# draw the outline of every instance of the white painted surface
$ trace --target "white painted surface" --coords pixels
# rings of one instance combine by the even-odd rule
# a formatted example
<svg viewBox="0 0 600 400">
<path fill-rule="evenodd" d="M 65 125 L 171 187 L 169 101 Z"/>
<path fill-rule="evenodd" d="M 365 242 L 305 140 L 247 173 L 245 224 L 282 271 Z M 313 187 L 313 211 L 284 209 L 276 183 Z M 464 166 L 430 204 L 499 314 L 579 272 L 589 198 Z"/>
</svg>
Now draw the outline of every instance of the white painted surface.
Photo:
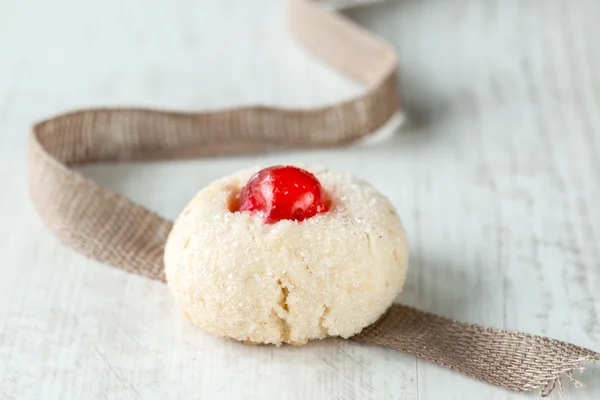
<svg viewBox="0 0 600 400">
<path fill-rule="evenodd" d="M 404 354 L 340 340 L 313 343 L 301 348 L 253 347 L 211 337 L 190 325 L 175 306 L 164 285 L 115 270 L 85 258 L 58 243 L 43 226 L 27 200 L 25 147 L 27 130 L 34 121 L 71 109 L 99 105 L 136 105 L 182 109 L 202 109 L 254 103 L 307 106 L 342 99 L 361 89 L 308 56 L 287 35 L 280 1 L 0 0 L 0 308 L 0 397 L 4 399 L 193 399 L 197 398 L 396 399 L 494 399 L 531 398 L 481 383 Z M 403 91 L 412 122 L 386 142 L 344 149 L 147 165 L 98 166 L 86 168 L 86 174 L 172 218 L 190 197 L 210 180 L 248 165 L 314 161 L 355 173 L 373 183 L 393 201 L 405 221 L 412 250 L 412 263 L 407 286 L 399 301 L 457 319 L 555 337 L 600 350 L 600 47 L 600 2 L 593 0 L 453 0 L 399 0 L 349 11 L 350 16 L 394 43 L 400 56 Z M 600 399 L 600 370 L 591 366 L 581 378 L 589 388 L 575 391 L 567 384 L 567 399 Z"/>
</svg>

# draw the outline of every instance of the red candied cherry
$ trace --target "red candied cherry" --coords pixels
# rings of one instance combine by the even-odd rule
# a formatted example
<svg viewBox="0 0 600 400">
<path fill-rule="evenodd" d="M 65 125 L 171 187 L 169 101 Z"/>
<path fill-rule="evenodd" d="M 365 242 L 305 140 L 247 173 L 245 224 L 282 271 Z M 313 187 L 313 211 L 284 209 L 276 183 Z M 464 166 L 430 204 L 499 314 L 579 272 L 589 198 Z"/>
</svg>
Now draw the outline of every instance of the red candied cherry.
<svg viewBox="0 0 600 400">
<path fill-rule="evenodd" d="M 239 211 L 262 212 L 264 223 L 273 224 L 284 219 L 302 221 L 319 213 L 325 212 L 329 209 L 330 203 L 318 179 L 311 172 L 292 166 L 273 166 L 262 170 L 253 175 L 241 191 Z"/>
</svg>

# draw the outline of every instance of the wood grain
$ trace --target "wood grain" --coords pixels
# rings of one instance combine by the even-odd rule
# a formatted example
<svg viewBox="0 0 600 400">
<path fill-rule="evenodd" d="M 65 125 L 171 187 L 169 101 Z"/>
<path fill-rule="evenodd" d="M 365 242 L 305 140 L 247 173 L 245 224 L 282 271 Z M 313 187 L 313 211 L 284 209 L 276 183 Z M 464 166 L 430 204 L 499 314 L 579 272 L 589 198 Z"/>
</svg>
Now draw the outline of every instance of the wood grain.
<svg viewBox="0 0 600 400">
<path fill-rule="evenodd" d="M 248 346 L 211 337 L 193 327 L 181 316 L 163 285 L 117 271 L 86 259 L 57 243 L 41 224 L 27 200 L 24 139 L 32 122 L 62 111 L 94 105 L 137 105 L 189 110 L 257 103 L 304 106 L 339 100 L 362 90 L 309 56 L 286 34 L 281 1 L 152 1 L 0 0 L 0 179 L 4 190 L 0 198 L 0 392 L 5 399 L 150 399 L 230 398 L 355 399 L 499 399 L 526 398 L 461 376 L 411 356 L 339 340 L 312 343 L 304 348 Z M 409 280 L 398 301 L 457 319 L 554 337 L 600 349 L 600 95 L 599 2 L 592 0 L 475 1 L 393 0 L 347 11 L 349 16 L 391 41 L 399 52 L 402 90 L 411 120 L 399 133 L 375 143 L 343 149 L 171 163 L 88 167 L 85 173 L 168 217 L 173 217 L 200 187 L 222 175 L 253 164 L 318 163 L 359 174 L 388 195 L 403 217 L 412 249 Z M 565 383 L 567 399 L 600 398 L 600 370 L 591 366 L 580 379 L 589 387 L 578 391 Z"/>
</svg>

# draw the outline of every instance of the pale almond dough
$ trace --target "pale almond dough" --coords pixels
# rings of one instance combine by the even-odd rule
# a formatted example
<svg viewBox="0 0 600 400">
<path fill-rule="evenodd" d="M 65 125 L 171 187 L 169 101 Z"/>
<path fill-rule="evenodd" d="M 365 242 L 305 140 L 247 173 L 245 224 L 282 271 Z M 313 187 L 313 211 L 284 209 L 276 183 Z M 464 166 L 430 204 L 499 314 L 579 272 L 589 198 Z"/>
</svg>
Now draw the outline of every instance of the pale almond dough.
<svg viewBox="0 0 600 400">
<path fill-rule="evenodd" d="M 401 222 L 391 203 L 371 186 L 346 173 L 333 172 L 317 167 L 307 169 L 316 175 L 332 202 L 331 210 L 300 222 L 286 220 L 270 225 L 264 223 L 260 215 L 230 211 L 231 201 L 258 168 L 242 171 L 216 181 L 198 193 L 179 216 L 169 236 L 165 250 L 165 267 L 168 286 L 177 301 L 194 324 L 215 335 L 252 343 L 303 344 L 309 340 L 333 336 L 350 337 L 377 320 L 389 307 L 404 284 L 408 260 L 406 236 Z"/>
</svg>

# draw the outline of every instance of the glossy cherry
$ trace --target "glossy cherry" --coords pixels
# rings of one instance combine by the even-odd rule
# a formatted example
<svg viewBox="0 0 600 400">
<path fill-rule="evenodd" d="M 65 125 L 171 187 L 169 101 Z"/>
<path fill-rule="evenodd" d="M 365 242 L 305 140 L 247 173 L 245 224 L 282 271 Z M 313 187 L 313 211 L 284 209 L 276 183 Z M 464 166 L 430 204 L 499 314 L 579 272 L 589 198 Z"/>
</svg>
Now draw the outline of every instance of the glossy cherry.
<svg viewBox="0 0 600 400">
<path fill-rule="evenodd" d="M 239 202 L 239 211 L 262 212 L 264 223 L 273 224 L 283 219 L 301 221 L 320 213 L 326 212 L 329 208 L 330 203 L 318 179 L 308 171 L 292 166 L 273 166 L 262 170 L 253 175 L 241 191 Z"/>
</svg>

